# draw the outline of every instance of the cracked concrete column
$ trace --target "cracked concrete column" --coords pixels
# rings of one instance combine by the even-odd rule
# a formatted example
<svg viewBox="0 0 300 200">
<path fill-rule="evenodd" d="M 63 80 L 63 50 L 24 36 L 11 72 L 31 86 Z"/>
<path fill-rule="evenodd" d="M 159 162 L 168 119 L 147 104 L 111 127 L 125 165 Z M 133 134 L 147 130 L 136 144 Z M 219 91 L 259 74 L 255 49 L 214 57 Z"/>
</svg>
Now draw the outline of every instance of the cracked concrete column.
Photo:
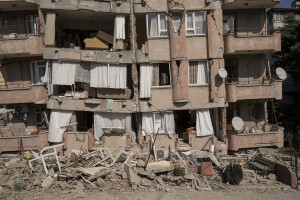
<svg viewBox="0 0 300 200">
<path fill-rule="evenodd" d="M 56 17 L 56 13 L 52 11 L 48 11 L 47 14 L 46 20 L 46 24 L 45 41 L 45 46 L 55 46 L 55 25 Z"/>
<path fill-rule="evenodd" d="M 170 49 L 171 65 L 172 79 L 172 83 L 173 91 L 172 89 L 173 99 L 174 102 L 185 101 L 189 101 L 189 95 L 188 72 L 187 49 L 186 39 L 185 18 L 183 5 L 182 0 L 175 1 L 168 1 L 169 16 L 168 17 L 169 35 Z M 180 24 L 175 24 L 180 20 Z"/>
</svg>

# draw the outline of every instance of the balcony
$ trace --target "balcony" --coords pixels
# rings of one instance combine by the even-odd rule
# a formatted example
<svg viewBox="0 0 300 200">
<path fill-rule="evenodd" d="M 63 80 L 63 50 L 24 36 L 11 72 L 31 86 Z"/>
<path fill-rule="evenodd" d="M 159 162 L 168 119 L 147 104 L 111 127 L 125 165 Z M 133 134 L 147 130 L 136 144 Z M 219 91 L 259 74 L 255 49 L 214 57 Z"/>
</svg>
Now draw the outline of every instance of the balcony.
<svg viewBox="0 0 300 200">
<path fill-rule="evenodd" d="M 242 149 L 260 147 L 275 146 L 279 148 L 283 147 L 284 143 L 284 128 L 276 126 L 272 126 L 271 130 L 267 132 L 261 130 L 254 133 L 246 133 L 240 134 L 234 131 L 227 131 L 228 146 L 228 150 L 235 151 L 239 151 L 237 150 Z"/>
<path fill-rule="evenodd" d="M 46 104 L 47 98 L 47 92 L 46 88 L 42 85 L 34 85 L 28 88 L 21 88 L 0 90 L 0 104 L 10 104 L 29 103 L 42 104 Z"/>
<path fill-rule="evenodd" d="M 235 102 L 239 100 L 263 99 L 275 98 L 276 99 L 282 99 L 282 81 L 278 80 L 267 84 L 262 82 L 261 84 L 249 84 L 245 85 L 237 83 L 226 83 L 227 102 L 231 102 L 229 103 Z"/>
<path fill-rule="evenodd" d="M 246 9 L 263 8 L 269 8 L 274 6 L 279 3 L 280 3 L 280 0 L 259 0 L 255 1 L 251 0 L 223 0 L 222 8 L 225 10 L 234 9 Z"/>
<path fill-rule="evenodd" d="M 20 38 L 4 39 L 0 39 L 0 58 L 18 57 L 35 56 L 41 56 L 43 47 L 42 40 L 40 36 L 36 35 L 29 35 L 25 38 Z"/>
<path fill-rule="evenodd" d="M 224 54 L 240 54 L 261 53 L 272 53 L 276 52 L 281 51 L 281 32 L 277 32 L 271 35 L 255 35 L 237 36 L 233 34 L 229 34 L 224 36 L 224 43 L 225 49 Z"/>
</svg>

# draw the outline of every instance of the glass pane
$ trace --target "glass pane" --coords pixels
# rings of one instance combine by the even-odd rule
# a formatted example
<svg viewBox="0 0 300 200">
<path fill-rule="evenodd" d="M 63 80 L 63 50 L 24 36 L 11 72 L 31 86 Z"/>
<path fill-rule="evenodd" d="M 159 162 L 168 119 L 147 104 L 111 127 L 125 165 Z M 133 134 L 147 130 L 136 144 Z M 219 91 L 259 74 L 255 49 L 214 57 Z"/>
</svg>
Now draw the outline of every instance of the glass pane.
<svg viewBox="0 0 300 200">
<path fill-rule="evenodd" d="M 187 13 L 187 28 L 193 28 L 193 21 L 192 12 L 188 12 L 190 13 Z"/>
<path fill-rule="evenodd" d="M 204 12 L 195 12 L 195 34 L 203 34 L 204 32 L 204 28 L 205 24 L 204 19 Z"/>
<path fill-rule="evenodd" d="M 187 30 L 187 35 L 193 35 L 194 34 L 194 30 L 189 30 L 188 32 Z"/>
<path fill-rule="evenodd" d="M 32 75 L 32 82 L 33 84 L 37 83 L 36 77 L 35 64 L 36 63 L 32 63 L 31 65 Z"/>
</svg>

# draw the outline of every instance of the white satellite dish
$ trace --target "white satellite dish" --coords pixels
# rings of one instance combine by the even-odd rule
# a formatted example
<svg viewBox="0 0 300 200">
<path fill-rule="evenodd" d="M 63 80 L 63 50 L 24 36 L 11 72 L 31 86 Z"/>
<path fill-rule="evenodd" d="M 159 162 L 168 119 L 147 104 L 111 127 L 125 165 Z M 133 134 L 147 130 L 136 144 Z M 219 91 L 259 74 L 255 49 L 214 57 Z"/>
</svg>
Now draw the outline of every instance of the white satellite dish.
<svg viewBox="0 0 300 200">
<path fill-rule="evenodd" d="M 287 78 L 287 74 L 283 68 L 279 67 L 277 68 L 276 69 L 276 75 L 277 75 L 279 79 L 284 80 Z"/>
<path fill-rule="evenodd" d="M 236 131 L 242 131 L 244 127 L 244 123 L 242 119 L 239 117 L 234 117 L 232 120 L 232 125 Z"/>
<path fill-rule="evenodd" d="M 226 70 L 224 68 L 220 68 L 222 69 L 219 69 L 218 73 L 220 77 L 224 79 L 227 78 L 228 74 Z"/>
</svg>

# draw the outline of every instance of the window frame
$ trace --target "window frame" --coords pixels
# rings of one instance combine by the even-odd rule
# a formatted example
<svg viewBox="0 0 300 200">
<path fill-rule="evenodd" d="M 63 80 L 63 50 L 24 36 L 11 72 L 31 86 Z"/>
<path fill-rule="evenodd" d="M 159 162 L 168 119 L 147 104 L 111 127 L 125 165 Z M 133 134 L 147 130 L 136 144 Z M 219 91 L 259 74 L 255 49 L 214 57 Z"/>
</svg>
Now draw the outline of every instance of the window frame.
<svg viewBox="0 0 300 200">
<path fill-rule="evenodd" d="M 203 36 L 207 35 L 207 13 L 208 12 L 199 10 L 197 11 L 187 11 L 185 15 L 185 19 L 186 23 L 185 22 L 186 30 L 186 36 Z M 195 13 L 197 12 L 202 13 L 200 12 L 204 13 L 205 29 L 205 33 L 196 34 L 195 31 L 196 33 L 195 22 Z M 187 25 L 188 27 L 187 19 L 187 15 L 188 13 L 192 13 L 192 16 L 193 28 L 188 28 Z M 188 31 L 194 31 L 194 34 L 189 34 Z"/>
<path fill-rule="evenodd" d="M 169 38 L 168 23 L 167 14 L 165 13 L 147 13 L 146 16 L 146 25 L 147 35 L 147 39 L 156 38 Z M 149 20 L 148 19 L 149 15 L 153 15 L 151 14 L 157 15 L 158 30 L 158 34 L 160 34 L 157 36 L 150 36 L 149 33 L 149 22 L 148 24 Z M 166 29 L 162 30 L 161 27 L 160 19 L 161 15 L 165 15 L 166 19 Z M 161 31 L 162 32 L 165 31 L 167 32 L 167 35 L 165 36 L 160 36 Z"/>
<path fill-rule="evenodd" d="M 209 86 L 210 84 L 210 73 L 208 60 L 190 60 L 188 63 L 188 80 L 189 86 Z M 207 75 L 208 77 L 207 76 L 208 83 L 196 84 L 191 84 L 190 81 L 190 62 L 206 62 L 207 70 Z M 198 81 L 198 77 L 197 75 L 197 79 Z"/>
<path fill-rule="evenodd" d="M 171 88 L 172 86 L 172 82 L 171 67 L 171 63 L 169 62 L 161 62 L 159 63 L 154 63 L 151 65 L 157 64 L 161 64 L 168 63 L 169 65 L 169 70 L 170 80 L 170 84 L 168 85 L 163 85 L 153 86 L 151 82 L 151 88 Z M 158 73 L 159 75 L 159 72 Z"/>
<path fill-rule="evenodd" d="M 40 68 L 45 68 L 45 72 L 46 72 L 46 68 L 47 62 L 46 62 L 43 60 L 38 60 L 36 61 L 31 61 L 30 64 L 30 69 L 31 79 L 32 85 L 44 85 L 44 82 L 38 81 L 38 80 L 42 78 L 39 76 L 40 72 Z M 44 65 L 38 65 L 39 62 L 43 62 L 46 64 Z"/>
</svg>

